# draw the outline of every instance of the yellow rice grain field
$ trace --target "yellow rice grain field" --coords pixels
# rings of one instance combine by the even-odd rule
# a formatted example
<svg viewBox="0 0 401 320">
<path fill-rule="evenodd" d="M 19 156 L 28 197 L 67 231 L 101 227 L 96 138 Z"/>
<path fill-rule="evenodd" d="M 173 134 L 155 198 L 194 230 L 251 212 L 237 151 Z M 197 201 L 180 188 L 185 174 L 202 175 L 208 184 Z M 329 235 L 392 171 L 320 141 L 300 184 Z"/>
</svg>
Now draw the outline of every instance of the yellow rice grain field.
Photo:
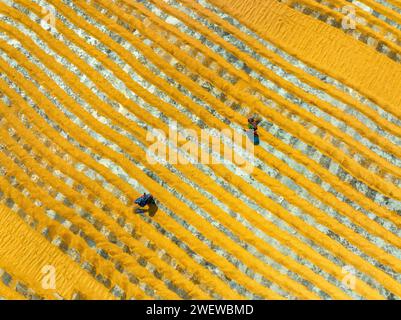
<svg viewBox="0 0 401 320">
<path fill-rule="evenodd" d="M 0 0 L 0 299 L 401 299 L 401 2 L 397 0 L 111 0 Z M 138 210 L 135 200 L 144 193 L 152 194 L 156 203 Z M 252 114 L 261 118 L 257 131 L 260 143 L 253 144 L 252 128 L 247 125 Z"/>
</svg>

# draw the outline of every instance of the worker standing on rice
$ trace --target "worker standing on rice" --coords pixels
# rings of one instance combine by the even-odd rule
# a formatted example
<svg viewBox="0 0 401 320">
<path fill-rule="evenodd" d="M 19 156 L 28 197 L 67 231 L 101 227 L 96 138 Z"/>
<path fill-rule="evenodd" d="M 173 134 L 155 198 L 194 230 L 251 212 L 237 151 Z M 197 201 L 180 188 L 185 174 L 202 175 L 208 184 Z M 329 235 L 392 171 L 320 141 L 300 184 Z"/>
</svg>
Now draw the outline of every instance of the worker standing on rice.
<svg viewBox="0 0 401 320">
<path fill-rule="evenodd" d="M 253 141 L 255 145 L 259 145 L 260 142 L 259 137 L 257 130 L 259 123 L 263 120 L 256 114 L 252 114 L 248 119 L 248 128 L 250 128 L 246 131 L 249 138 Z"/>
</svg>

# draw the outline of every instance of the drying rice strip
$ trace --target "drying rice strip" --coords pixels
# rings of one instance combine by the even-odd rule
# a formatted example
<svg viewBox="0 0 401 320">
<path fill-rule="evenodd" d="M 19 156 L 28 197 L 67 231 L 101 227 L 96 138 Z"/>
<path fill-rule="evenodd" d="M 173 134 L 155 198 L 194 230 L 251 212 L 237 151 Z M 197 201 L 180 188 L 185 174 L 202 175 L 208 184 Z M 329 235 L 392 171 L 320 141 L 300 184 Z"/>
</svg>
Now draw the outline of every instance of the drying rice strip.
<svg viewBox="0 0 401 320">
<path fill-rule="evenodd" d="M 384 15 L 391 19 L 399 25 L 401 24 L 401 14 L 397 13 L 396 11 L 392 10 L 381 4 L 375 1 L 369 0 L 360 0 L 360 2 L 365 4 L 369 7 L 383 15 Z"/>
</svg>

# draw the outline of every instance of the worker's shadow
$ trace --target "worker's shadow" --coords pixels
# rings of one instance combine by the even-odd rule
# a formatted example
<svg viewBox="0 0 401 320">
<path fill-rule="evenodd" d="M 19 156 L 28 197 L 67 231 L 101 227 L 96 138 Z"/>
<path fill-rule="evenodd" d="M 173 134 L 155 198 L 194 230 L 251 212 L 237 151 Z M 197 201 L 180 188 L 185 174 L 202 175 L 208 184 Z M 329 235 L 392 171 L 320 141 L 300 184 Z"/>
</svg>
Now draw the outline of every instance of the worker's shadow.
<svg viewBox="0 0 401 320">
<path fill-rule="evenodd" d="M 158 208 L 157 204 L 153 203 L 152 203 L 150 204 L 149 204 L 147 209 L 143 208 L 138 208 L 134 209 L 134 212 L 139 214 L 140 213 L 145 213 L 147 212 L 152 218 L 155 215 L 158 210 Z"/>
</svg>

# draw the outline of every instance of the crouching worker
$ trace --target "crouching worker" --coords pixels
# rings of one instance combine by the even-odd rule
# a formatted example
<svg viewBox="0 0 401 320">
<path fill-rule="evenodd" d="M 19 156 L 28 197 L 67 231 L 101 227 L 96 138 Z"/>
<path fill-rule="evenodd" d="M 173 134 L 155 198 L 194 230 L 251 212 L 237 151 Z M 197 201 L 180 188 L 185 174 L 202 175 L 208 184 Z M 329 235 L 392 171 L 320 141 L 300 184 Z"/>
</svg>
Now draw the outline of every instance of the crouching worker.
<svg viewBox="0 0 401 320">
<path fill-rule="evenodd" d="M 148 211 L 151 216 L 152 216 L 156 213 L 157 209 L 157 206 L 154 197 L 150 194 L 144 193 L 144 194 L 135 200 L 134 203 L 138 205 L 140 208 L 136 207 L 135 212 L 138 213 L 142 213 L 146 211 Z M 148 205 L 148 210 L 140 209 L 143 208 Z"/>
</svg>

